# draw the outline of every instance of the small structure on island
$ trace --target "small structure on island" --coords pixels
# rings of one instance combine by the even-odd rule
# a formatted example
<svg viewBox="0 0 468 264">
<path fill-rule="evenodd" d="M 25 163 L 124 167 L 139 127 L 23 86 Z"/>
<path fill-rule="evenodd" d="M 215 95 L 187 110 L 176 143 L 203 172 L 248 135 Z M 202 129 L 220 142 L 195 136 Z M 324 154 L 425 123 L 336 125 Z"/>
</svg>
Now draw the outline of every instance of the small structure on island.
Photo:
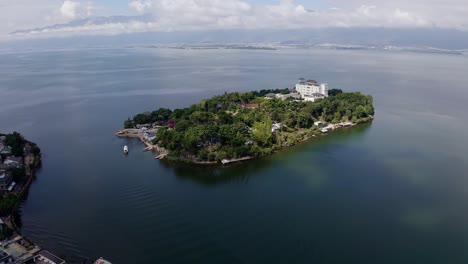
<svg viewBox="0 0 468 264">
<path fill-rule="evenodd" d="M 136 127 L 138 129 L 147 129 L 151 127 L 151 124 L 137 124 Z"/>
<path fill-rule="evenodd" d="M 8 156 L 3 163 L 11 168 L 19 168 L 23 167 L 23 159 L 24 158 L 20 157 Z"/>
<path fill-rule="evenodd" d="M 0 193 L 4 193 L 8 191 L 8 189 L 10 186 L 12 182 L 13 176 L 12 178 L 12 174 L 8 171 L 0 171 Z"/>
<path fill-rule="evenodd" d="M 255 109 L 259 108 L 260 105 L 258 104 L 242 104 L 242 107 L 251 109 Z"/>
<path fill-rule="evenodd" d="M 328 84 L 324 83 L 320 84 L 318 84 L 318 82 L 314 80 L 306 80 L 302 78 L 300 79 L 299 79 L 295 86 L 296 91 L 300 94 L 302 99 L 306 101 L 311 101 L 313 102 L 319 99 L 324 99 L 322 98 L 328 97 Z"/>
<path fill-rule="evenodd" d="M 271 132 L 273 133 L 282 128 L 282 124 L 280 123 L 276 123 L 272 124 L 272 127 Z"/>
<path fill-rule="evenodd" d="M 40 251 L 35 260 L 35 263 L 39 263 L 56 264 L 62 264 L 66 263 L 64 260 L 49 252 L 45 250 L 41 250 L 43 251 Z"/>
<path fill-rule="evenodd" d="M 169 119 L 168 122 L 168 127 L 172 129 L 175 128 L 176 124 L 174 120 L 173 119 Z"/>
<path fill-rule="evenodd" d="M 328 126 L 328 123 L 326 122 L 321 121 L 317 121 L 313 123 L 315 124 L 314 125 L 320 128 L 322 128 Z"/>
</svg>

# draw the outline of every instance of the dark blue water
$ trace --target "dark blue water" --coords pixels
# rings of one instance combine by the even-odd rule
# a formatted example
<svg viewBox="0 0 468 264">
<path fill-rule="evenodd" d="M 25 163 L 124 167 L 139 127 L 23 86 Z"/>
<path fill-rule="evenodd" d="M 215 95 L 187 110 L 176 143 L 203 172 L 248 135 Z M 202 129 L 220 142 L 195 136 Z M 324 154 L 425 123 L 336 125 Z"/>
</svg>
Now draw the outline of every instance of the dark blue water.
<svg viewBox="0 0 468 264">
<path fill-rule="evenodd" d="M 466 103 L 468 99 L 468 58 L 460 56 L 354 51 L 296 50 L 263 51 L 137 49 L 85 49 L 42 52 L 0 53 L 0 131 L 18 131 L 39 144 L 43 152 L 43 164 L 21 209 L 22 231 L 28 238 L 75 263 L 103 256 L 115 263 L 437 263 L 468 263 L 468 154 Z M 142 151 L 143 147 L 138 141 L 117 139 L 114 134 L 126 118 L 137 113 L 162 107 L 184 107 L 210 96 L 226 92 L 291 87 L 298 77 L 314 78 L 341 89 L 373 94 L 377 117 L 372 124 L 335 132 L 262 159 L 225 167 L 204 167 L 155 161 L 154 154 Z M 122 155 L 123 144 L 129 145 L 130 155 Z"/>
</svg>

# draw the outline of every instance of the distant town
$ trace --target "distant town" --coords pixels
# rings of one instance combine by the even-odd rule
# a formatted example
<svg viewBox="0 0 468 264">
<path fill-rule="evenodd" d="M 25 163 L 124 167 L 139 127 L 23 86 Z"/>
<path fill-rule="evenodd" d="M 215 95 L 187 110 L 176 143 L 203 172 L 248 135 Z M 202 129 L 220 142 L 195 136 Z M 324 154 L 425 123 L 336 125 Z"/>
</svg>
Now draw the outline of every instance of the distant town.
<svg viewBox="0 0 468 264">
<path fill-rule="evenodd" d="M 328 83 L 320 83 L 315 80 L 300 78 L 292 89 L 277 89 L 265 90 L 243 93 L 233 93 L 216 96 L 210 99 L 206 99 L 187 108 L 173 110 L 161 108 L 152 112 L 147 112 L 136 115 L 124 122 L 125 128 L 115 134 L 120 137 L 132 137 L 139 138 L 146 146 L 146 150 L 153 150 L 159 153 L 157 159 L 167 158 L 174 161 L 182 161 L 201 164 L 227 164 L 233 162 L 242 161 L 271 154 L 285 147 L 291 146 L 321 134 L 325 134 L 332 130 L 356 125 L 373 119 L 374 111 L 372 96 L 359 93 L 345 93 L 339 89 L 329 89 Z M 128 149 L 126 145 L 123 152 L 128 153 Z"/>
</svg>

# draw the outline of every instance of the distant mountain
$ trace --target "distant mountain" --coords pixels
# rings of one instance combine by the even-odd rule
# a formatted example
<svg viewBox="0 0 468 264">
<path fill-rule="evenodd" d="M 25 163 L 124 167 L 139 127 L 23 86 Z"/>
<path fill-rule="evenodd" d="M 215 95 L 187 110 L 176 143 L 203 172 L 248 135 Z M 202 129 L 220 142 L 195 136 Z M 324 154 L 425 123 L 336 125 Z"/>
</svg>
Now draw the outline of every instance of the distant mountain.
<svg viewBox="0 0 468 264">
<path fill-rule="evenodd" d="M 53 25 L 39 28 L 35 28 L 22 30 L 17 30 L 10 33 L 11 34 L 16 34 L 37 32 L 44 31 L 51 31 L 58 30 L 64 28 L 70 28 L 91 25 L 118 24 L 116 23 L 127 23 L 136 21 L 141 22 L 148 22 L 153 21 L 152 16 L 148 15 L 144 15 L 140 16 L 120 16 L 98 17 L 93 17 L 81 19 L 74 20 L 68 23 L 58 24 Z"/>
<path fill-rule="evenodd" d="M 261 30 L 252 30 L 234 29 L 230 30 L 155 32 L 131 33 L 109 36 L 99 35 L 58 38 L 19 40 L 0 44 L 0 48 L 50 48 L 98 46 L 117 46 L 147 44 L 188 44 L 193 45 L 214 43 L 218 44 L 239 43 L 247 44 L 252 43 L 267 43 L 279 45 L 310 45 L 308 46 L 326 43 L 335 43 L 340 45 L 359 46 L 377 46 L 420 47 L 425 48 L 430 47 L 451 50 L 457 50 L 468 49 L 468 32 L 435 28 L 421 29 L 362 28 L 327 28 L 325 29 Z M 110 23 L 125 23 L 133 21 L 147 22 L 154 21 L 151 16 L 115 16 L 111 17 L 100 17 L 77 20 L 66 24 L 59 24 L 47 27 L 11 32 L 13 34 L 90 25 L 100 25 Z"/>
</svg>

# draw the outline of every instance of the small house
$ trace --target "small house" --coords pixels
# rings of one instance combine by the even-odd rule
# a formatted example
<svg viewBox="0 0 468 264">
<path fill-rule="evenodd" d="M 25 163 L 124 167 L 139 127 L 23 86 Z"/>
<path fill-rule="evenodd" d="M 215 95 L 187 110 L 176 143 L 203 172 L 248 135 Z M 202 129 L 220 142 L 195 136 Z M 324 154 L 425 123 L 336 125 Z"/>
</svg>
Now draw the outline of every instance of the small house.
<svg viewBox="0 0 468 264">
<path fill-rule="evenodd" d="M 5 192 L 9 190 L 8 189 L 12 181 L 12 177 L 11 173 L 7 172 L 1 172 L 0 175 L 0 190 L 1 192 Z"/>
<path fill-rule="evenodd" d="M 273 133 L 280 129 L 281 129 L 282 125 L 281 123 L 276 123 L 272 125 L 272 127 L 271 132 Z"/>
<path fill-rule="evenodd" d="M 11 168 L 19 168 L 23 166 L 23 158 L 21 157 L 17 157 L 9 156 L 11 157 L 7 157 L 3 163 L 3 164 L 7 165 Z"/>
<path fill-rule="evenodd" d="M 318 122 L 314 122 L 314 125 L 320 128 L 326 127 L 328 124 L 327 122 L 317 121 Z"/>
<path fill-rule="evenodd" d="M 12 154 L 11 150 L 12 151 L 11 147 L 7 146 L 4 145 L 2 149 L 0 149 L 0 154 L 6 155 L 10 155 Z"/>
<path fill-rule="evenodd" d="M 242 105 L 244 108 L 255 109 L 259 108 L 260 105 L 258 104 L 244 104 Z"/>
</svg>

